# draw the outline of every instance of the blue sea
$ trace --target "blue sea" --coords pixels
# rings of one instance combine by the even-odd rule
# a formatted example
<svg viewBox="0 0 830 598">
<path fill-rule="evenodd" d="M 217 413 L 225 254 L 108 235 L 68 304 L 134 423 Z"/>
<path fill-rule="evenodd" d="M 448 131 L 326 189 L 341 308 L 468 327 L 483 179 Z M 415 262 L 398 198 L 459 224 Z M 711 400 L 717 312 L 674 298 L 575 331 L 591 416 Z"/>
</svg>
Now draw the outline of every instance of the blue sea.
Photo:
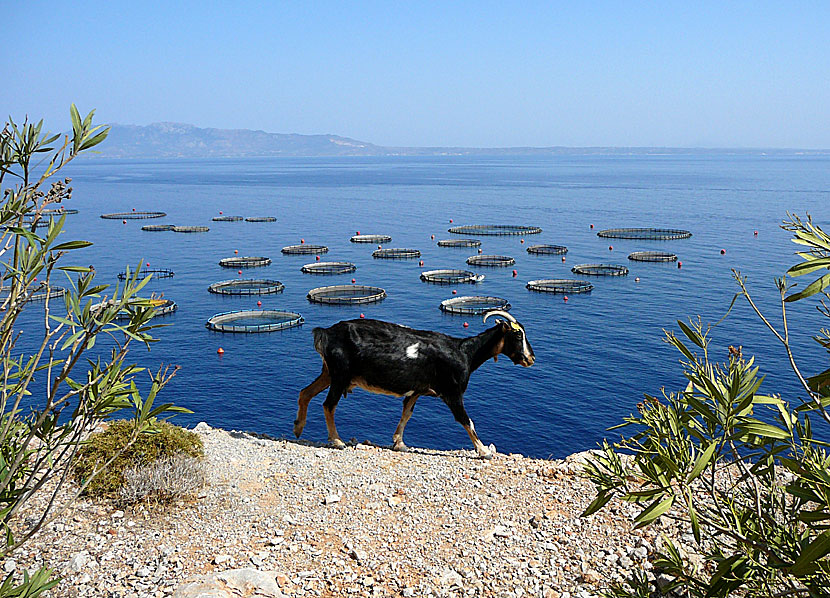
<svg viewBox="0 0 830 598">
<path fill-rule="evenodd" d="M 487 328 L 480 317 L 447 315 L 438 310 L 440 302 L 457 294 L 495 295 L 510 300 L 512 312 L 525 326 L 538 360 L 531 369 L 514 365 L 506 358 L 484 364 L 472 377 L 464 401 L 484 444 L 494 443 L 499 451 L 557 458 L 618 436 L 606 430 L 634 411 L 643 394 L 680 389 L 685 385 L 678 353 L 663 342 L 663 329 L 677 330 L 676 320 L 700 315 L 707 323 L 720 321 L 737 290 L 731 269 L 745 274 L 759 306 L 780 325 L 778 294 L 772 281 L 797 260 L 789 233 L 778 228 L 788 210 L 830 226 L 830 156 L 701 155 L 619 156 L 314 158 L 136 161 L 78 160 L 69 171 L 74 189 L 64 239 L 89 239 L 95 246 L 72 253 L 71 263 L 96 266 L 97 280 L 111 284 L 126 266 L 142 263 L 175 271 L 173 279 L 152 281 L 149 289 L 177 302 L 179 310 L 166 318 L 150 351 L 135 345 L 130 359 L 152 369 L 167 363 L 182 367 L 160 398 L 193 410 L 174 419 L 183 426 L 205 421 L 212 426 L 291 437 L 299 391 L 319 374 L 322 360 L 312 347 L 311 328 L 358 317 L 376 318 L 459 336 L 475 335 Z M 542 227 L 543 233 L 524 237 L 480 237 L 483 253 L 514 256 L 515 267 L 478 269 L 487 276 L 480 285 L 436 286 L 419 281 L 421 270 L 462 267 L 475 249 L 440 248 L 436 244 L 453 224 L 516 224 Z M 715 331 L 714 356 L 725 361 L 728 345 L 742 345 L 744 355 L 755 355 L 766 380 L 761 389 L 796 399 L 799 395 L 782 348 L 741 300 Z M 337 422 L 341 436 L 388 445 L 400 415 L 401 400 L 357 390 L 339 403 Z M 407 445 L 440 449 L 472 448 L 468 436 L 439 399 L 422 397 L 406 430 Z M 268 308 L 296 311 L 306 318 L 303 327 L 263 334 L 226 334 L 208 331 L 204 322 L 215 313 L 255 307 L 258 299 Z M 228 297 L 207 293 L 210 283 L 239 276 L 217 264 L 237 251 L 239 255 L 269 256 L 273 261 L 269 267 L 244 270 L 242 276 L 277 279 L 286 286 L 280 295 Z M 590 294 L 563 296 L 527 291 L 526 281 L 543 278 L 571 278 L 572 265 L 598 262 L 629 266 L 629 276 L 592 278 L 595 288 Z M 812 374 L 826 367 L 826 355 L 809 337 L 826 323 L 807 300 L 791 307 L 789 330 L 802 370 Z M 383 287 L 389 295 L 382 303 L 350 307 L 311 304 L 305 296 L 312 287 L 350 282 L 353 276 L 358 283 Z M 281 254 L 280 248 L 303 241 L 330 247 L 321 260 L 345 260 L 357 264 L 356 274 L 316 277 L 299 270 L 315 257 Z M 673 242 L 600 239 L 595 232 L 610 227 L 661 227 L 690 229 L 692 238 Z M 387 247 L 419 248 L 424 260 L 373 260 L 373 246 L 349 243 L 356 231 L 392 235 Z M 676 252 L 683 265 L 629 262 L 627 254 L 640 249 Z M 321 394 L 311 404 L 304 438 L 326 441 Z M 100 213 L 163 210 L 168 217 L 155 220 L 104 220 Z M 204 234 L 141 231 L 142 224 L 209 225 Z M 528 255 L 526 247 L 539 242 L 568 246 L 567 258 Z M 273 223 L 211 222 L 218 214 L 277 217 Z M 42 307 L 31 305 L 20 322 L 23 330 L 42 328 Z"/>
</svg>

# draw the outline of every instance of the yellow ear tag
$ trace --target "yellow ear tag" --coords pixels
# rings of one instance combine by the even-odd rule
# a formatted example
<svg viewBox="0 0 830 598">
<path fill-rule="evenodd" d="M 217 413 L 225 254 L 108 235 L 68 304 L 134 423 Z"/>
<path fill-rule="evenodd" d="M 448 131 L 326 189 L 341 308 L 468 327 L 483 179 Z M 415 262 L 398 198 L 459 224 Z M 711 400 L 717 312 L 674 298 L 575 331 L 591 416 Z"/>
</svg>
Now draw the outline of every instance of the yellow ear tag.
<svg viewBox="0 0 830 598">
<path fill-rule="evenodd" d="M 519 324 L 518 324 L 514 322 L 509 322 L 510 327 L 515 330 L 517 331 L 521 331 L 522 329 Z"/>
</svg>

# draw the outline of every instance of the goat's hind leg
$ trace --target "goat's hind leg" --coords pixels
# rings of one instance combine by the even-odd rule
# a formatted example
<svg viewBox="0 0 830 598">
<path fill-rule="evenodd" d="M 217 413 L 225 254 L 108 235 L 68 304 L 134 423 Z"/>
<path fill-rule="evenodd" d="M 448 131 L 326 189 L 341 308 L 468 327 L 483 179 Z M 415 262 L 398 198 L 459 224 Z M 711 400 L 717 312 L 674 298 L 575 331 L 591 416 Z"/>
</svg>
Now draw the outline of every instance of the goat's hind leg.
<svg viewBox="0 0 830 598">
<path fill-rule="evenodd" d="M 328 440 L 332 447 L 341 449 L 346 447 L 345 443 L 340 438 L 336 428 L 334 416 L 337 405 L 344 392 L 347 387 L 335 383 L 330 386 L 328 394 L 323 406 L 328 433 Z"/>
<path fill-rule="evenodd" d="M 403 435 L 405 427 L 413 412 L 415 404 L 419 396 L 416 394 L 413 394 L 404 396 L 402 416 L 393 436 L 393 450 L 398 451 L 406 451 L 407 447 L 403 441 Z"/>
<path fill-rule="evenodd" d="M 467 414 L 463 404 L 463 397 L 458 399 L 445 401 L 451 410 L 455 418 L 464 428 L 472 442 L 478 455 L 482 458 L 486 459 L 490 459 L 495 455 L 492 451 L 485 447 L 477 435 L 473 422 Z"/>
<path fill-rule="evenodd" d="M 308 406 L 312 398 L 330 386 L 330 378 L 328 368 L 325 362 L 323 362 L 323 368 L 321 374 L 309 385 L 300 391 L 298 403 L 298 410 L 293 429 L 295 437 L 299 438 L 305 426 Z"/>
</svg>

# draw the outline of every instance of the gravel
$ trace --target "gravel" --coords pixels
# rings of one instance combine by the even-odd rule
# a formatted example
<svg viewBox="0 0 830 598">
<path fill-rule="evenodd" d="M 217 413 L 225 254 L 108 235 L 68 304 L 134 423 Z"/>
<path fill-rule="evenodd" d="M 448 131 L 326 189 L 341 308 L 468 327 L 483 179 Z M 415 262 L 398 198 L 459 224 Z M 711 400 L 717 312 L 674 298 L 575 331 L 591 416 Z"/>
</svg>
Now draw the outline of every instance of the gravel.
<svg viewBox="0 0 830 598">
<path fill-rule="evenodd" d="M 619 503 L 585 519 L 578 516 L 593 499 L 593 486 L 578 475 L 585 452 L 555 461 L 500 454 L 490 461 L 478 459 L 473 451 L 436 451 L 416 448 L 404 453 L 366 444 L 353 444 L 342 451 L 311 443 L 210 428 L 204 423 L 195 428 L 204 441 L 209 483 L 199 496 L 165 507 L 140 506 L 122 511 L 112 504 L 85 499 L 77 502 L 1 565 L 16 575 L 45 563 L 65 576 L 60 585 L 43 596 L 165 598 L 184 586 L 196 588 L 234 572 L 264 571 L 284 596 L 361 597 L 389 596 L 590 598 L 614 581 L 622 580 L 630 567 L 646 566 L 663 526 L 631 530 L 635 507 Z"/>
</svg>

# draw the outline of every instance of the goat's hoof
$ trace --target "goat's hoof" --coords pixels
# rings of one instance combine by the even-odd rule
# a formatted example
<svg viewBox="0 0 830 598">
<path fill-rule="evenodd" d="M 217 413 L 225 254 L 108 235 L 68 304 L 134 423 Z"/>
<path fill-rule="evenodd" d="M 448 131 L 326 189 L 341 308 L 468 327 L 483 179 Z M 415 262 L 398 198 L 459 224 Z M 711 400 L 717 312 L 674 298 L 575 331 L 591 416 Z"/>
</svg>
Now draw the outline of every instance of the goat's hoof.
<svg viewBox="0 0 830 598">
<path fill-rule="evenodd" d="M 332 448 L 341 449 L 342 449 L 346 448 L 346 445 L 341 439 L 337 438 L 339 439 L 330 440 L 329 443 Z"/>
<path fill-rule="evenodd" d="M 487 451 L 479 453 L 479 457 L 483 459 L 489 460 L 493 458 L 494 457 L 494 453 L 490 451 Z"/>
<path fill-rule="evenodd" d="M 293 432 L 296 438 L 298 438 L 301 436 L 304 426 L 304 424 L 300 424 L 298 420 L 294 422 Z"/>
<path fill-rule="evenodd" d="M 402 442 L 397 442 L 392 447 L 394 451 L 403 452 L 407 452 L 410 448 Z"/>
</svg>

